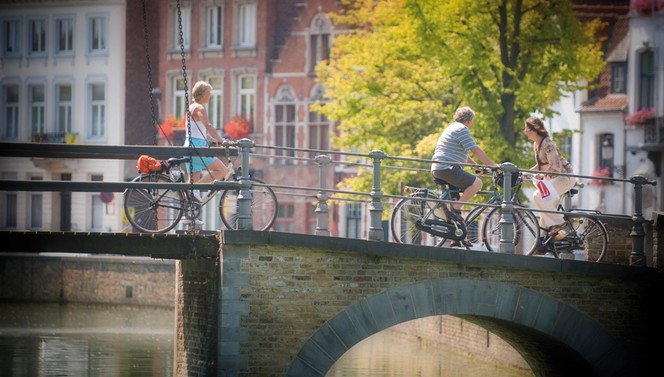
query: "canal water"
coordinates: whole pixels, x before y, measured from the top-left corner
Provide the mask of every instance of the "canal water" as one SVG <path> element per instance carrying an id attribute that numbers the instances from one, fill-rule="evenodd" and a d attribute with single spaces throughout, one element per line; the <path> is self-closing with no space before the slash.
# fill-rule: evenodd
<path id="1" fill-rule="evenodd" d="M 98 305 L 94 306 L 71 304 L 30 304 L 0 303 L 0 377 L 67 376 L 129 376 L 136 377 L 173 376 L 174 332 L 174 313 L 172 309 Z"/>
<path id="2" fill-rule="evenodd" d="M 174 376 L 174 313 L 172 309 L 104 305 L 0 303 L 0 377 L 67 376 L 123 376 L 139 377 Z M 328 373 L 326 377 L 361 377 L 380 376 L 403 377 L 513 377 L 532 376 L 531 372 L 518 369 L 499 367 L 489 363 L 481 362 L 447 351 L 438 346 L 387 330 L 376 334 L 356 345 L 339 359 Z"/>

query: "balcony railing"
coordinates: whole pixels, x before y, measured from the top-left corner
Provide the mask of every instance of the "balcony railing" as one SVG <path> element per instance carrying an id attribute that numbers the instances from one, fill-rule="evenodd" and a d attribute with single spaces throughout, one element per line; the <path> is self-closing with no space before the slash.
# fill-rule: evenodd
<path id="1" fill-rule="evenodd" d="M 664 142 L 664 117 L 656 117 L 658 118 L 649 119 L 643 124 L 644 130 L 644 147 L 655 146 L 661 146 Z"/>

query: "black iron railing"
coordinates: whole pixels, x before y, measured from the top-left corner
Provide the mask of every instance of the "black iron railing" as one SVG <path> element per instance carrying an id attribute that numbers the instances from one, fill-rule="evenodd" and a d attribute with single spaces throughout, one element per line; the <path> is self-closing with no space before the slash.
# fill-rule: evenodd
<path id="1" fill-rule="evenodd" d="M 644 146 L 651 146 L 660 145 L 664 144 L 664 117 L 655 118 L 649 119 L 644 123 Z"/>

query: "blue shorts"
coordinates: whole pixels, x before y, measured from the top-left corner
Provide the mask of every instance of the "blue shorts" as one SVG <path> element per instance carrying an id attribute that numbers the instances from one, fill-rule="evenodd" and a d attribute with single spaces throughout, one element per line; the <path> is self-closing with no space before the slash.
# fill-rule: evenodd
<path id="1" fill-rule="evenodd" d="M 199 172 L 204 170 L 211 164 L 215 161 L 216 157 L 202 157 L 198 156 L 194 153 L 192 161 L 192 172 Z M 206 139 L 196 138 L 192 138 L 190 139 L 186 139 L 184 146 L 190 146 L 189 140 L 191 140 L 191 144 L 196 147 L 207 147 L 208 145 Z"/>

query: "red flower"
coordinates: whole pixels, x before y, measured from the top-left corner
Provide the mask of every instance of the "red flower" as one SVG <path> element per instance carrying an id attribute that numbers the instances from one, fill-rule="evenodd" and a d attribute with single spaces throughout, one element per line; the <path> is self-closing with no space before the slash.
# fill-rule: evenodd
<path id="1" fill-rule="evenodd" d="M 608 167 L 601 167 L 603 168 L 599 168 L 592 173 L 592 176 L 597 177 L 603 177 L 607 178 L 611 177 L 611 169 Z M 597 185 L 601 186 L 606 185 L 611 183 L 611 181 L 602 179 L 591 179 L 589 184 Z"/>
<path id="2" fill-rule="evenodd" d="M 183 127 L 184 121 L 184 117 L 182 121 L 178 118 L 177 118 L 171 113 L 166 120 L 161 124 L 159 126 L 159 131 L 162 136 L 163 137 L 168 140 L 172 140 L 174 128 L 179 128 Z"/>
<path id="3" fill-rule="evenodd" d="M 630 7 L 640 14 L 649 14 L 654 11 L 664 8 L 664 0 L 633 0 Z"/>
<path id="4" fill-rule="evenodd" d="M 647 120 L 655 117 L 654 108 L 641 108 L 641 109 L 626 117 L 625 118 L 625 123 L 629 125 L 639 125 L 644 124 Z"/>
<path id="5" fill-rule="evenodd" d="M 243 117 L 239 115 L 235 115 L 230 121 L 226 123 L 224 127 L 224 131 L 227 135 L 236 140 L 242 139 L 247 137 L 252 130 L 251 123 L 249 122 Z"/>

